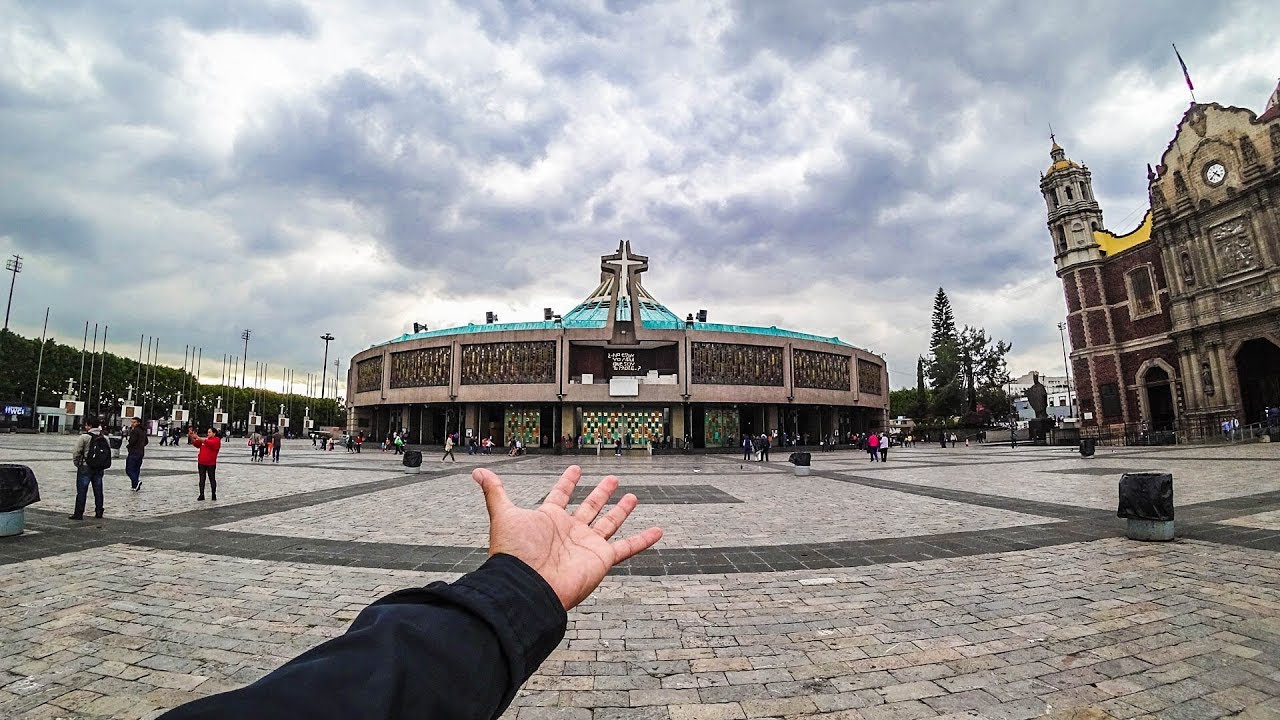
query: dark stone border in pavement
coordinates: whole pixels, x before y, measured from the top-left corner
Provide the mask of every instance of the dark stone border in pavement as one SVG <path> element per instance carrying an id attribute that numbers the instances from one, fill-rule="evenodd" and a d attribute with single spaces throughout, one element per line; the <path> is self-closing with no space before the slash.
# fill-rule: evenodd
<path id="1" fill-rule="evenodd" d="M 117 544 L 287 562 L 463 573 L 481 565 L 486 555 L 485 548 L 352 542 L 214 530 L 210 526 L 434 480 L 457 472 L 454 468 L 443 468 L 432 472 L 397 476 L 378 481 L 139 520 L 68 521 L 61 513 L 33 510 L 29 519 L 35 532 L 0 542 L 0 565 Z M 830 471 L 814 471 L 814 476 L 840 482 L 1053 518 L 1052 523 L 917 536 L 797 544 L 695 548 L 655 548 L 614 569 L 616 575 L 671 575 L 761 572 L 850 567 L 1009 552 L 1122 536 L 1124 524 L 1109 511 L 897 482 Z M 1196 518 L 1178 522 L 1179 537 L 1280 552 L 1280 531 L 1214 524 L 1218 520 L 1265 511 L 1280 504 L 1280 491 L 1195 504 L 1178 509 L 1179 516 Z"/>
<path id="2" fill-rule="evenodd" d="M 705 484 L 682 484 L 680 485 L 630 485 L 616 489 L 610 497 L 606 505 L 615 503 L 625 494 L 634 494 L 640 504 L 731 504 L 745 502 L 711 485 Z M 570 498 L 570 504 L 581 504 L 595 488 L 591 486 L 576 486 Z M 546 495 L 538 503 L 546 502 Z"/>
<path id="3" fill-rule="evenodd" d="M 927 486 L 829 471 L 813 471 L 811 475 L 836 481 L 966 504 L 986 507 L 1063 520 L 1094 520 L 1115 514 L 1099 509 L 1015 498 L 940 487 Z"/>

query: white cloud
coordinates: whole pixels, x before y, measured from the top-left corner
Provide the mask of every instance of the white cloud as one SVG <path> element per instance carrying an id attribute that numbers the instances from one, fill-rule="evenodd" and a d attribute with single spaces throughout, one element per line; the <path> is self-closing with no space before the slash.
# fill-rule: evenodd
<path id="1" fill-rule="evenodd" d="M 1053 122 L 1072 157 L 1089 165 L 1110 226 L 1124 231 L 1136 223 L 1145 199 L 1144 164 L 1159 157 L 1186 102 L 1175 61 L 1157 36 L 1175 37 L 1191 62 L 1202 98 L 1261 108 L 1280 64 L 1272 33 L 1280 11 L 1255 2 L 1185 8 L 1177 15 L 1101 2 L 1031 11 L 1019 3 L 884 3 L 849 12 L 837 6 L 653 2 L 614 12 L 598 3 L 517 6 L 355 0 L 272 5 L 271 12 L 234 24 L 183 5 L 155 18 L 106 3 L 73 11 L 37 2 L 0 4 L 0 248 L 31 258 L 15 298 L 15 326 L 29 334 L 53 297 L 56 331 L 71 335 L 89 314 L 134 335 L 142 332 L 235 355 L 241 327 L 260 329 L 252 349 L 276 366 L 315 367 L 323 348 L 314 336 L 332 330 L 340 357 L 403 332 L 416 320 L 437 327 L 480 320 L 488 309 L 510 320 L 539 317 L 546 304 L 565 312 L 594 286 L 598 257 L 626 237 L 652 259 L 650 290 L 679 313 L 705 307 L 723 321 L 774 325 L 828 335 L 888 353 L 895 385 L 914 383 L 914 358 L 925 351 L 933 291 L 946 286 L 961 320 L 1014 341 L 1013 368 L 1051 367 L 1060 350 L 1055 325 L 1065 311 L 1052 264 L 1036 176 L 1047 164 L 1046 122 Z M 1105 28 L 1102 32 L 1061 33 L 1064 27 Z"/>

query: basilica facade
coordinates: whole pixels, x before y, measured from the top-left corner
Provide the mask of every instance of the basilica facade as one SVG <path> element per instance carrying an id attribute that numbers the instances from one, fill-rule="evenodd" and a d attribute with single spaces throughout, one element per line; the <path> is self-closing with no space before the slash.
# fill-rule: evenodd
<path id="1" fill-rule="evenodd" d="M 1093 195 L 1089 168 L 1070 159 L 1055 141 L 1050 152 L 1052 163 L 1041 177 L 1057 274 L 1063 283 L 1072 348 L 1071 363 L 1082 423 L 1086 427 L 1122 426 L 1126 432 L 1173 431 L 1192 436 L 1216 431 L 1224 423 L 1260 423 L 1266 408 L 1280 406 L 1280 173 L 1280 90 L 1277 86 L 1263 113 L 1211 103 L 1192 103 L 1156 166 L 1148 168 L 1150 209 L 1139 226 L 1127 235 L 1116 235 L 1105 228 L 1101 209 Z"/>
<path id="2" fill-rule="evenodd" d="M 835 338 L 782 329 L 707 322 L 705 314 L 679 316 L 654 299 L 641 282 L 650 262 L 622 242 L 615 253 L 600 257 L 600 282 L 583 301 L 561 317 L 547 310 L 539 321 L 474 324 L 407 334 L 364 350 L 353 358 L 348 377 L 349 430 L 378 438 L 392 430 L 406 430 L 412 443 L 437 444 L 449 433 L 466 438 L 490 438 L 500 446 L 517 439 L 527 446 L 549 446 L 565 436 L 592 446 L 621 440 L 630 446 L 736 447 L 743 435 L 769 434 L 818 441 L 883 428 L 890 399 L 885 358 Z"/>

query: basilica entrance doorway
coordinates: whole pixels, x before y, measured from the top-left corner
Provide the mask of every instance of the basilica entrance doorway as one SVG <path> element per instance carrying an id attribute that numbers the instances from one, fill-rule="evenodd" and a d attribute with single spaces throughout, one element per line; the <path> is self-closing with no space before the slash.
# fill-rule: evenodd
<path id="1" fill-rule="evenodd" d="M 1280 348 L 1266 338 L 1255 338 L 1242 344 L 1236 354 L 1235 359 L 1243 415 L 1240 419 L 1243 424 L 1256 423 L 1264 420 L 1263 414 L 1266 407 L 1280 406 Z"/>
<path id="2" fill-rule="evenodd" d="M 1147 400 L 1146 415 L 1149 430 L 1154 432 L 1163 431 L 1170 431 L 1174 429 L 1175 412 L 1171 379 L 1167 371 L 1157 366 L 1147 370 L 1142 379 Z"/>

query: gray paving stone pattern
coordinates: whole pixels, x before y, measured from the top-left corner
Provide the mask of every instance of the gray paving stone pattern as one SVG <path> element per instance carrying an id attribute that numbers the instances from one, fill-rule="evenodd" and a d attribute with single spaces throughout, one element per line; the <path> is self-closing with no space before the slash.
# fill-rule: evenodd
<path id="1" fill-rule="evenodd" d="M 407 474 L 393 454 L 320 452 L 303 442 L 286 443 L 280 463 L 250 463 L 247 450 L 228 443 L 219 462 L 219 501 L 196 501 L 195 449 L 150 445 L 137 494 L 122 473 L 107 473 L 105 519 L 69 521 L 75 493 L 69 437 L 0 436 L 0 461 L 32 466 L 44 500 L 27 511 L 27 533 L 0 541 L 0 718 L 152 718 L 187 700 L 247 684 L 304 650 L 341 633 L 364 605 L 395 589 L 455 578 L 486 559 L 487 516 L 469 471 L 482 464 L 500 474 L 514 502 L 535 506 L 567 463 L 580 463 L 585 479 L 573 502 L 609 473 L 641 501 L 630 525 L 664 527 L 660 545 L 620 566 L 571 616 L 565 641 L 519 693 L 504 717 L 519 720 L 736 720 L 801 717 L 840 720 L 982 719 L 1280 718 L 1280 445 L 1101 449 L 1088 460 L 1069 448 L 989 446 L 896 448 L 888 463 L 871 463 L 859 452 L 815 453 L 811 475 L 797 478 L 785 462 L 743 462 L 732 456 L 467 456 L 442 464 L 428 451 L 421 473 Z M 1115 512 L 1121 472 L 1166 471 L 1174 475 L 1178 538 L 1169 544 L 1129 541 Z"/>

